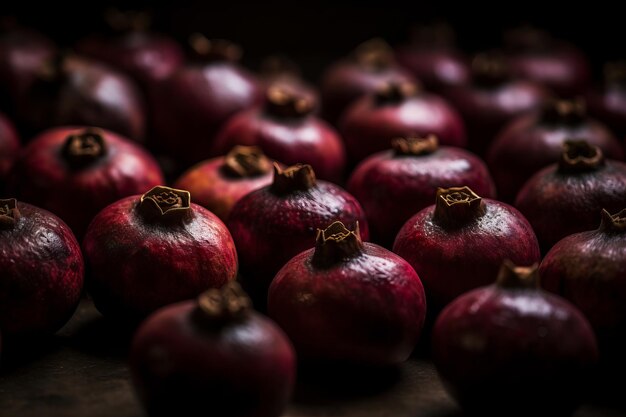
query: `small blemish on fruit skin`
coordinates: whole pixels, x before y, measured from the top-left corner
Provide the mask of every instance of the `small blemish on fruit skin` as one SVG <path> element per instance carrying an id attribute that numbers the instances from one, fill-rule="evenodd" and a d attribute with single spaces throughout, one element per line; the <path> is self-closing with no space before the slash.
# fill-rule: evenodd
<path id="1" fill-rule="evenodd" d="M 311 305 L 315 302 L 315 297 L 310 293 L 298 293 L 298 295 L 296 296 L 299 303 L 307 305 Z"/>

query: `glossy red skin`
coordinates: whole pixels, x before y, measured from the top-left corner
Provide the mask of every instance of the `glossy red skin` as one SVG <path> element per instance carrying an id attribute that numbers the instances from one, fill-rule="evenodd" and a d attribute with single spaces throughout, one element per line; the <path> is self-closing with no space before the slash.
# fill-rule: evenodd
<path id="1" fill-rule="evenodd" d="M 171 224 L 146 222 L 136 207 L 140 199 L 138 195 L 125 198 L 107 207 L 98 214 L 91 223 L 83 241 L 83 250 L 90 273 L 87 286 L 97 308 L 103 315 L 118 318 L 134 318 L 143 317 L 165 305 L 193 298 L 209 288 L 219 288 L 237 276 L 237 255 L 231 235 L 219 218 L 201 206 L 191 203 L 191 216 L 183 222 Z"/>
<path id="2" fill-rule="evenodd" d="M 619 86 L 608 86 L 602 89 L 589 89 L 585 97 L 590 114 L 607 125 L 620 138 L 624 139 L 626 136 L 626 89 Z"/>
<path id="3" fill-rule="evenodd" d="M 2 109 L 8 111 L 13 115 L 18 103 L 28 100 L 27 94 L 41 66 L 56 53 L 56 47 L 51 40 L 34 31 L 26 29 L 18 29 L 0 36 L 0 103 L 7 107 Z"/>
<path id="4" fill-rule="evenodd" d="M 287 334 L 294 344 L 299 357 L 303 359 L 382 366 L 398 364 L 407 359 L 418 341 L 426 314 L 426 302 L 423 288 L 419 278 L 411 266 L 400 257 L 375 244 L 364 243 L 363 252 L 357 256 L 328 268 L 320 268 L 313 265 L 311 261 L 315 249 L 310 249 L 295 256 L 278 272 L 270 287 L 268 301 L 268 313 Z"/>
<path id="5" fill-rule="evenodd" d="M 561 240 L 548 252 L 539 269 L 542 287 L 567 299 L 582 311 L 590 322 L 599 338 L 602 354 L 622 351 L 626 343 L 626 233 L 593 230 L 568 236 Z M 622 356 L 620 352 L 617 356 Z"/>
<path id="6" fill-rule="evenodd" d="M 433 221 L 434 205 L 424 209 L 407 221 L 398 234 L 393 247 L 393 251 L 408 261 L 421 278 L 429 298 L 430 311 L 438 311 L 458 296 L 472 289 L 493 283 L 503 261 L 508 259 L 517 265 L 530 265 L 541 260 L 541 256 L 536 237 L 528 221 L 514 208 L 506 204 L 495 200 L 483 199 L 485 214 L 461 228 L 446 229 Z"/>
<path id="7" fill-rule="evenodd" d="M 154 159 L 144 150 L 127 139 L 108 131 L 103 131 L 108 148 L 108 153 L 92 165 L 81 169 L 74 169 L 69 166 L 62 155 L 61 150 L 68 135 L 81 132 L 85 128 L 71 127 L 63 127 L 45 131 L 26 146 L 15 164 L 12 187 L 20 199 L 50 210 L 64 220 L 79 238 L 82 237 L 89 223 L 98 212 L 108 205 L 124 197 L 145 192 L 164 181 L 160 169 Z"/>
<path id="8" fill-rule="evenodd" d="M 5 338 L 35 336 L 51 334 L 62 327 L 71 317 L 80 300 L 84 277 L 84 266 L 79 244 L 69 228 L 63 221 L 48 211 L 17 201 L 21 217 L 12 229 L 0 229 L 0 269 L 2 273 L 0 280 L 0 327 Z"/>
<path id="9" fill-rule="evenodd" d="M 496 136 L 506 125 L 517 117 L 539 109 L 546 101 L 550 95 L 547 90 L 533 82 L 521 80 L 512 80 L 493 87 L 477 85 L 467 85 L 454 88 L 448 88 L 444 95 L 463 117 L 467 131 L 469 147 L 482 156 Z"/>
<path id="10" fill-rule="evenodd" d="M 240 199 L 234 206 L 227 223 L 236 245 L 240 261 L 240 271 L 252 291 L 265 294 L 270 283 L 280 268 L 294 256 L 314 245 L 317 229 L 323 229 L 336 221 L 341 221 L 349 230 L 354 230 L 358 221 L 362 239 L 368 241 L 369 235 L 365 213 L 356 199 L 337 185 L 319 180 L 316 185 L 311 189 L 280 196 L 275 194 L 267 187 L 254 191 Z"/>
<path id="11" fill-rule="evenodd" d="M 67 79 L 61 82 L 58 90 L 33 84 L 28 92 L 28 97 L 18 109 L 18 119 L 32 135 L 52 127 L 68 125 L 83 125 L 104 128 L 140 142 L 144 139 L 146 125 L 144 103 L 139 91 L 131 79 L 101 63 L 73 56 L 67 59 Z"/>
<path id="12" fill-rule="evenodd" d="M 569 139 L 580 138 L 586 140 L 590 145 L 600 147 L 606 156 L 613 159 L 624 159 L 624 152 L 620 144 L 610 131 L 602 124 L 592 119 L 588 119 L 581 124 L 572 126 L 542 123 L 535 114 L 520 117 L 509 124 L 496 138 L 488 151 L 486 161 L 496 183 L 499 197 L 502 201 L 513 202 L 517 194 L 527 180 L 539 170 L 559 160 L 561 155 L 564 141 Z"/>
<path id="13" fill-rule="evenodd" d="M 591 370 L 598 357 L 597 345 L 590 324 L 576 308 L 561 298 L 537 289 L 506 289 L 493 285 L 477 289 L 458 298 L 441 313 L 433 329 L 433 360 L 449 391 L 464 408 L 478 412 L 499 415 L 505 410 L 507 415 L 569 415 L 579 403 L 592 377 Z"/>
<path id="14" fill-rule="evenodd" d="M 340 132 L 345 142 L 348 158 L 354 162 L 360 161 L 371 154 L 388 149 L 390 141 L 394 138 L 410 135 L 425 136 L 431 134 L 436 134 L 441 145 L 463 147 L 467 144 L 464 125 L 460 116 L 446 101 L 439 97 L 428 93 L 421 93 L 398 103 L 377 105 L 373 96 L 364 97 L 355 102 L 344 114 L 340 123 Z"/>
<path id="15" fill-rule="evenodd" d="M 277 417 L 281 415 L 291 395 L 295 379 L 295 355 L 291 344 L 283 332 L 270 320 L 253 312 L 241 320 L 229 323 L 216 331 L 197 324 L 194 315 L 197 303 L 190 301 L 169 306 L 158 311 L 146 320 L 135 335 L 130 354 L 130 366 L 133 384 L 150 416 L 196 415 L 199 410 L 206 410 L 206 414 L 227 417 Z"/>
<path id="16" fill-rule="evenodd" d="M 495 198 L 495 188 L 490 175 L 483 161 L 473 154 L 462 149 L 447 147 L 441 147 L 432 154 L 417 156 L 396 156 L 393 150 L 375 154 L 362 161 L 352 173 L 347 186 L 348 191 L 358 199 L 366 213 L 373 240 L 387 247 L 391 247 L 398 232 L 407 220 L 422 209 L 432 205 L 439 187 L 446 188 L 458 186 L 462 184 L 469 187 L 479 195 L 488 198 Z"/>
<path id="17" fill-rule="evenodd" d="M 380 70 L 369 69 L 348 60 L 342 60 L 330 66 L 323 75 L 320 88 L 322 103 L 322 110 L 324 117 L 335 125 L 344 113 L 357 99 L 375 92 L 381 87 L 390 83 L 402 84 L 407 83 L 412 83 L 416 81 L 410 73 L 396 64 Z"/>
<path id="18" fill-rule="evenodd" d="M 216 62 L 203 65 L 192 65 L 181 68 L 161 83 L 155 91 L 156 96 L 154 111 L 155 130 L 159 137 L 159 145 L 163 150 L 183 163 L 189 164 L 198 162 L 211 156 L 211 148 L 216 134 L 226 121 L 235 114 L 260 104 L 262 100 L 262 87 L 259 81 L 245 69 L 230 63 Z"/>
<path id="19" fill-rule="evenodd" d="M 174 183 L 173 187 L 189 191 L 194 202 L 206 208 L 219 217 L 222 221 L 226 220 L 235 203 L 250 192 L 259 189 L 272 183 L 273 172 L 270 168 L 267 173 L 252 177 L 238 177 L 230 175 L 222 169 L 224 162 L 224 157 L 217 157 L 194 166 L 186 172 Z"/>
<path id="20" fill-rule="evenodd" d="M 319 178 L 334 182 L 341 181 L 345 167 L 346 158 L 343 143 L 336 130 L 324 121 L 312 115 L 301 118 L 283 119 L 266 114 L 262 109 L 254 109 L 240 113 L 229 120 L 217 136 L 212 148 L 212 155 L 223 155 L 236 145 L 259 146 L 267 156 L 288 165 L 303 163 L 311 165 Z"/>
<path id="21" fill-rule="evenodd" d="M 15 160 L 17 158 L 20 148 L 20 144 L 17 133 L 13 125 L 4 114 L 0 113 L 0 190 L 2 189 Z"/>
<path id="22" fill-rule="evenodd" d="M 425 47 L 406 45 L 396 49 L 395 56 L 399 64 L 405 68 L 429 90 L 439 92 L 443 92 L 447 87 L 463 85 L 470 81 L 470 69 L 466 57 L 461 53 L 455 49 L 443 47 Z"/>
<path id="23" fill-rule="evenodd" d="M 543 251 L 546 252 L 561 239 L 571 234 L 596 229 L 601 209 L 605 209 L 612 213 L 616 213 L 626 206 L 626 164 L 618 161 L 607 161 L 605 167 L 593 172 L 570 175 L 564 175 L 557 172 L 557 165 L 552 165 L 536 173 L 524 186 L 516 198 L 515 205 L 526 217 L 535 231 Z"/>

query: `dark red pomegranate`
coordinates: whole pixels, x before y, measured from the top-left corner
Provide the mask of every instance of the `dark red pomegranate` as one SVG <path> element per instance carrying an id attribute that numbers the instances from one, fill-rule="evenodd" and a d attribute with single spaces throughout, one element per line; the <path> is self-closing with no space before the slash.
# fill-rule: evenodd
<path id="1" fill-rule="evenodd" d="M 362 242 L 358 230 L 350 231 L 340 222 L 335 222 L 325 229 L 318 231 L 315 248 L 304 251 L 293 258 L 278 272 L 270 287 L 268 302 L 268 314 L 279 324 L 293 342 L 299 357 L 304 359 L 377 366 L 394 365 L 407 360 L 417 342 L 425 319 L 426 305 L 424 292 L 420 279 L 411 266 L 403 259 L 378 245 Z"/>
<path id="2" fill-rule="evenodd" d="M 162 150 L 185 164 L 198 162 L 208 157 L 216 134 L 226 121 L 235 114 L 253 107 L 262 101 L 262 86 L 254 76 L 236 63 L 241 55 L 241 48 L 227 41 L 219 40 L 210 40 L 200 35 L 196 35 L 191 38 L 191 44 L 195 54 L 195 62 L 181 68 L 161 83 L 156 92 L 154 114 L 155 129 L 160 139 L 159 144 Z"/>
<path id="3" fill-rule="evenodd" d="M 465 184 L 482 196 L 495 199 L 495 187 L 485 164 L 476 156 L 462 149 L 449 147 L 439 147 L 437 136 L 431 135 L 423 138 L 397 138 L 392 141 L 392 150 L 375 154 L 360 163 L 350 177 L 347 188 L 350 193 L 356 197 L 365 210 L 372 235 L 372 240 L 386 246 L 391 247 L 398 231 L 407 220 L 419 211 L 431 205 L 439 187 L 447 188 L 460 184 Z"/>
<path id="4" fill-rule="evenodd" d="M 336 220 L 342 221 L 347 227 L 354 229 L 359 222 L 362 240 L 368 240 L 369 235 L 365 214 L 356 199 L 337 185 L 324 181 L 316 180 L 314 172 L 310 165 L 295 165 L 283 170 L 275 164 L 274 179 L 271 185 L 249 193 L 238 201 L 233 208 L 227 223 L 236 245 L 240 261 L 240 270 L 245 283 L 252 292 L 256 303 L 258 298 L 261 302 L 266 298 L 268 285 L 281 267 L 294 256 L 311 247 L 314 243 L 316 230 L 324 227 Z"/>
<path id="5" fill-rule="evenodd" d="M 544 167 L 559 160 L 564 141 L 569 138 L 584 138 L 592 145 L 599 146 L 609 158 L 623 159 L 624 155 L 621 145 L 604 125 L 586 116 L 585 106 L 582 101 L 555 101 L 546 105 L 542 112 L 531 115 L 522 116 L 511 123 L 501 132 L 492 144 L 487 155 L 487 162 L 495 180 L 499 198 L 504 201 L 512 202 L 520 189 L 531 176 Z"/>
<path id="6" fill-rule="evenodd" d="M 175 188 L 188 190 L 194 198 L 194 202 L 206 208 L 218 216 L 221 220 L 225 221 L 236 202 L 250 192 L 271 184 L 273 175 L 272 163 L 258 147 L 236 146 L 225 157 L 218 157 L 199 164 L 184 173 L 174 184 Z"/>
<path id="7" fill-rule="evenodd" d="M 46 210 L 12 199 L 0 199 L 0 285 L 0 328 L 4 337 L 24 337 L 51 334 L 63 326 L 72 315 L 79 302 L 83 285 L 84 271 L 83 260 L 78 242 L 67 225 L 60 219 Z"/>
<path id="8" fill-rule="evenodd" d="M 394 252 L 406 259 L 413 267 L 421 278 L 428 294 L 430 311 L 438 311 L 458 296 L 472 289 L 492 283 L 504 259 L 509 259 L 518 264 L 531 264 L 541 259 L 537 239 L 528 221 L 514 208 L 506 204 L 495 200 L 483 199 L 467 187 L 459 187 L 438 190 L 435 204 L 421 211 L 407 221 L 398 234 L 393 247 Z"/>
<path id="9" fill-rule="evenodd" d="M 535 231 L 544 252 L 548 250 L 561 239 L 572 234 L 594 229 L 597 224 L 597 218 L 603 208 L 613 213 L 626 206 L 626 163 L 605 159 L 599 147 L 591 145 L 583 140 L 567 140 L 564 145 L 560 161 L 535 174 L 522 188 L 516 199 L 515 205 L 526 217 Z"/>
<path id="10" fill-rule="evenodd" d="M 23 126 L 24 130 L 32 136 L 47 128 L 66 125 L 80 125 L 93 126 L 110 130 L 137 141 L 143 141 L 145 130 L 145 114 L 143 100 L 133 82 L 124 75 L 102 64 L 72 55 L 60 55 L 54 59 L 47 61 L 37 73 L 37 78 L 28 91 L 28 98 L 21 103 L 18 109 L 18 120 Z"/>
<path id="11" fill-rule="evenodd" d="M 375 94 L 364 97 L 358 100 L 346 111 L 340 123 L 340 131 L 346 144 L 346 150 L 351 161 L 357 162 L 374 153 L 387 149 L 391 139 L 408 135 L 422 135 L 435 134 L 443 145 L 462 147 L 466 145 L 465 131 L 463 121 L 457 112 L 441 98 L 432 94 L 420 91 L 418 86 L 414 84 L 388 84 L 379 89 Z"/>
<path id="12" fill-rule="evenodd" d="M 549 34 L 535 28 L 524 27 L 507 32 L 505 36 L 505 46 L 504 51 L 513 74 L 526 79 L 536 82 L 549 88 L 561 97 L 573 97 L 584 92 L 591 78 L 589 63 L 583 53 L 572 44 L 561 40 L 555 39 Z"/>
<path id="13" fill-rule="evenodd" d="M 463 116 L 469 140 L 469 148 L 482 155 L 500 130 L 516 117 L 541 108 L 549 97 L 549 92 L 539 85 L 531 81 L 518 79 L 512 77 L 505 61 L 501 56 L 484 54 L 476 57 L 472 63 L 472 79 L 471 83 L 446 89 L 445 96 Z"/>
<path id="14" fill-rule="evenodd" d="M 240 113 L 229 120 L 217 136 L 212 149 L 213 155 L 222 155 L 236 145 L 252 145 L 260 147 L 269 157 L 287 164 L 305 163 L 311 165 L 319 177 L 326 180 L 337 182 L 341 180 L 345 165 L 345 153 L 342 141 L 335 129 L 322 120 L 311 114 L 314 108 L 314 102 L 310 99 L 285 85 L 279 84 L 267 90 L 265 107 Z"/>
<path id="15" fill-rule="evenodd" d="M 517 267 L 506 261 L 499 274 L 496 283 L 467 293 L 454 300 L 440 315 L 433 330 L 433 358 L 438 371 L 449 391 L 465 410 L 482 415 L 503 415 L 527 416 L 531 415 L 560 416 L 571 415 L 591 384 L 593 367 L 597 361 L 598 351 L 593 330 L 581 312 L 565 300 L 539 289 L 536 267 Z M 492 277 L 485 277 L 485 281 L 494 281 Z"/>
<path id="16" fill-rule="evenodd" d="M 470 80 L 470 70 L 467 59 L 463 53 L 456 48 L 454 31 L 448 24 L 436 24 L 419 26 L 413 31 L 410 43 L 396 48 L 395 56 L 399 64 L 413 74 L 428 89 L 433 91 L 442 92 L 446 87 L 463 85 Z"/>
<path id="17" fill-rule="evenodd" d="M 363 96 L 373 93 L 382 86 L 391 83 L 411 83 L 416 81 L 408 72 L 397 65 L 394 61 L 392 48 L 382 39 L 373 39 L 358 46 L 349 57 L 340 60 L 330 66 L 323 75 L 321 82 L 322 109 L 325 118 L 335 125 L 347 108 L 356 100 Z"/>
<path id="18" fill-rule="evenodd" d="M 140 318 L 165 305 L 192 298 L 210 288 L 218 288 L 237 277 L 237 255 L 232 238 L 224 224 L 213 214 L 199 205 L 191 203 L 189 192 L 161 186 L 156 186 L 145 194 L 125 198 L 107 207 L 96 216 L 90 225 L 83 241 L 83 249 L 90 273 L 87 285 L 96 306 L 104 315 L 122 319 Z"/>
<path id="19" fill-rule="evenodd" d="M 597 118 L 611 128 L 613 132 L 621 138 L 626 137 L 626 61 L 609 63 L 605 66 L 604 77 L 604 85 L 600 88 L 588 90 L 586 96 L 590 114 Z"/>
<path id="20" fill-rule="evenodd" d="M 0 35 L 0 108 L 14 116 L 16 109 L 20 104 L 30 99 L 28 95 L 31 85 L 35 82 L 37 73 L 44 63 L 53 57 L 56 52 L 56 47 L 51 40 L 39 33 L 29 29 L 19 27 L 8 30 Z"/>
<path id="21" fill-rule="evenodd" d="M 145 408 L 150 416 L 196 415 L 199 410 L 210 408 L 210 415 L 229 417 L 277 417 L 281 415 L 291 395 L 295 381 L 296 361 L 292 345 L 278 326 L 270 320 L 252 310 L 250 300 L 236 283 L 232 282 L 219 289 L 210 290 L 200 295 L 197 301 L 187 301 L 163 308 L 148 318 L 137 331 L 130 351 L 130 366 L 133 383 Z"/>
<path id="22" fill-rule="evenodd" d="M 260 78 L 267 88 L 277 85 L 282 85 L 290 91 L 294 91 L 300 96 L 304 96 L 313 103 L 314 112 L 318 112 L 320 100 L 319 94 L 316 88 L 304 79 L 302 77 L 300 69 L 298 65 L 286 56 L 280 55 L 272 55 L 267 57 L 262 61 L 260 71 Z"/>
<path id="23" fill-rule="evenodd" d="M 20 144 L 17 133 L 13 125 L 4 114 L 0 113 L 0 191 L 4 188 L 8 175 L 18 154 L 20 148 Z"/>
<path id="24" fill-rule="evenodd" d="M 108 205 L 124 197 L 144 192 L 163 182 L 162 174 L 157 164 L 149 154 L 137 145 L 118 135 L 102 129 L 79 127 L 63 127 L 45 131 L 26 146 L 15 164 L 12 187 L 21 199 L 51 211 L 66 221 L 79 238 L 83 235 L 89 223 L 98 212 Z"/>
<path id="25" fill-rule="evenodd" d="M 599 339 L 602 356 L 622 358 L 623 349 L 626 344 L 626 208 L 612 215 L 606 210 L 602 210 L 602 220 L 599 229 L 570 235 L 558 242 L 548 253 L 542 262 L 539 271 L 543 288 L 566 298 L 579 308 L 589 320 Z"/>

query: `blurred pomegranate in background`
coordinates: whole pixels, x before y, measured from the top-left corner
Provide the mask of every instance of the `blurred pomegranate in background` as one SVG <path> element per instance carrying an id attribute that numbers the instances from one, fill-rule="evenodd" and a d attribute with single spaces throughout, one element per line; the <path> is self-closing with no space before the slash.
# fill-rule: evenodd
<path id="1" fill-rule="evenodd" d="M 587 90 L 586 97 L 589 109 L 589 113 L 610 127 L 617 136 L 622 140 L 626 139 L 626 61 L 606 63 L 604 70 L 604 84 L 600 87 Z"/>

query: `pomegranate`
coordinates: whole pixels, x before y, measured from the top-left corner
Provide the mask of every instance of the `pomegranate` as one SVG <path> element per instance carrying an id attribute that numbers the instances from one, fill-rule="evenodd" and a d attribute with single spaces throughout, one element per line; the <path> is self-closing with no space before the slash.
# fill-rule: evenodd
<path id="1" fill-rule="evenodd" d="M 432 204 L 439 187 L 450 187 L 460 184 L 465 184 L 482 196 L 495 199 L 495 189 L 489 173 L 484 163 L 476 156 L 462 149 L 449 147 L 440 147 L 436 135 L 430 135 L 424 138 L 414 137 L 392 139 L 392 150 L 375 154 L 361 162 L 353 172 L 347 186 L 348 191 L 357 198 L 365 210 L 372 235 L 372 240 L 389 247 L 392 245 L 397 233 L 405 222 L 416 213 Z"/>
<path id="2" fill-rule="evenodd" d="M 519 264 L 531 264 L 540 260 L 540 252 L 536 237 L 528 221 L 514 208 L 502 202 L 482 198 L 466 186 L 444 189 L 439 189 L 437 193 L 436 204 L 424 209 L 407 221 L 398 234 L 393 247 L 393 251 L 404 258 L 411 264 L 422 280 L 429 298 L 429 305 L 432 312 L 438 311 L 458 296 L 472 289 L 492 283 L 504 259 L 510 259 Z"/>
<path id="3" fill-rule="evenodd" d="M 607 63 L 604 72 L 604 84 L 602 88 L 596 89 L 588 89 L 586 96 L 590 114 L 596 117 L 612 129 L 615 134 L 622 138 L 626 137 L 626 61 Z"/>
<path id="4" fill-rule="evenodd" d="M 0 192 L 5 184 L 9 173 L 18 154 L 20 148 L 20 144 L 17 133 L 14 127 L 7 117 L 0 112 Z"/>
<path id="5" fill-rule="evenodd" d="M 592 379 L 592 370 L 598 356 L 596 341 L 591 327 L 580 311 L 564 299 L 538 289 L 537 267 L 517 267 L 506 261 L 499 274 L 496 283 L 467 293 L 454 300 L 440 315 L 433 330 L 433 358 L 438 371 L 450 392 L 465 410 L 483 415 L 502 415 L 502 409 L 509 415 L 521 416 L 536 415 L 556 416 L 569 415 L 576 408 Z"/>
<path id="6" fill-rule="evenodd" d="M 21 199 L 50 210 L 67 222 L 77 236 L 82 237 L 90 221 L 104 207 L 124 197 L 144 192 L 163 181 L 162 175 L 158 166 L 151 156 L 137 145 L 118 135 L 102 129 L 79 127 L 63 127 L 45 131 L 26 146 L 16 163 L 12 180 L 12 187 Z"/>
<path id="7" fill-rule="evenodd" d="M 295 256 L 278 272 L 269 289 L 268 308 L 269 314 L 285 331 L 294 344 L 300 358 L 312 360 L 363 364 L 376 366 L 399 364 L 408 358 L 417 342 L 425 317 L 426 305 L 423 287 L 418 276 L 408 263 L 398 256 L 378 245 L 362 242 L 358 228 L 350 232 L 339 220 L 323 230 L 318 229 L 315 249 L 307 250 Z"/>
<path id="8" fill-rule="evenodd" d="M 252 310 L 250 300 L 236 283 L 232 282 L 219 289 L 213 289 L 201 294 L 196 301 L 188 301 L 168 306 L 151 315 L 141 326 L 134 337 L 130 354 L 130 366 L 133 383 L 145 408 L 151 416 L 193 415 L 209 406 L 213 415 L 235 417 L 277 417 L 281 415 L 293 391 L 296 363 L 293 348 L 284 333 L 270 320 Z"/>
<path id="9" fill-rule="evenodd" d="M 0 200 L 0 268 L 2 275 L 0 282 L 0 326 L 3 336 L 10 338 L 34 337 L 53 333 L 64 325 L 72 315 L 79 302 L 83 285 L 84 271 L 83 260 L 79 245 L 71 231 L 63 221 L 48 211 L 10 198 Z"/>
<path id="10" fill-rule="evenodd" d="M 271 162 L 258 147 L 236 146 L 224 157 L 218 157 L 199 164 L 187 171 L 175 182 L 174 187 L 187 190 L 193 195 L 194 201 L 217 215 L 221 220 L 225 221 L 236 202 L 250 192 L 268 185 L 272 182 L 273 172 Z"/>
<path id="11" fill-rule="evenodd" d="M 582 140 L 567 140 L 564 145 L 560 161 L 535 174 L 524 186 L 517 197 L 515 205 L 527 218 L 535 230 L 542 249 L 546 251 L 563 238 L 571 234 L 594 229 L 597 223 L 597 217 L 603 208 L 612 212 L 617 211 L 626 206 L 626 164 L 618 161 L 606 160 L 600 148 Z"/>
<path id="12" fill-rule="evenodd" d="M 463 147 L 466 145 L 465 129 L 461 118 L 455 110 L 439 97 L 419 90 L 418 86 L 414 84 L 388 84 L 379 89 L 375 94 L 364 97 L 358 100 L 346 111 L 340 123 L 340 131 L 344 139 L 349 159 L 353 162 L 357 162 L 374 153 L 388 149 L 389 141 L 395 137 L 414 134 L 421 135 L 436 134 L 443 145 Z"/>
<path id="13" fill-rule="evenodd" d="M 305 163 L 311 165 L 320 178 L 336 182 L 341 181 L 345 163 L 345 153 L 342 142 L 337 132 L 324 121 L 311 114 L 314 108 L 314 101 L 285 84 L 277 84 L 267 90 L 267 96 L 264 108 L 251 110 L 238 114 L 228 121 L 217 137 L 213 146 L 213 154 L 218 155 L 224 154 L 235 145 L 254 145 L 260 147 L 269 157 L 287 164 Z"/>

